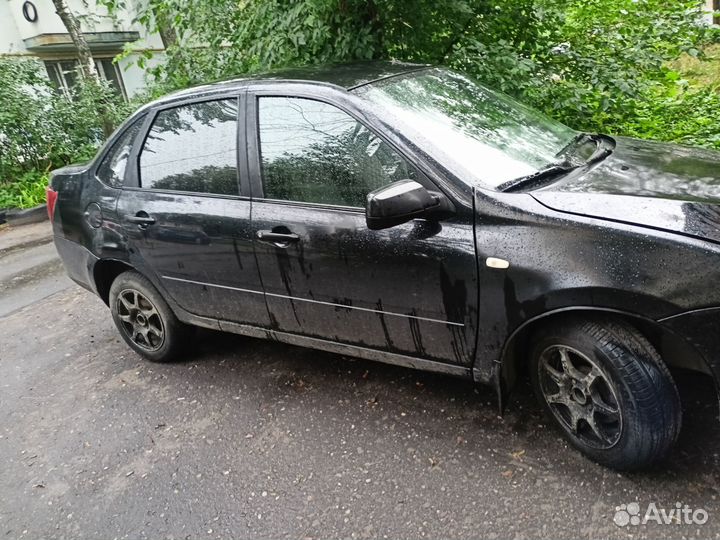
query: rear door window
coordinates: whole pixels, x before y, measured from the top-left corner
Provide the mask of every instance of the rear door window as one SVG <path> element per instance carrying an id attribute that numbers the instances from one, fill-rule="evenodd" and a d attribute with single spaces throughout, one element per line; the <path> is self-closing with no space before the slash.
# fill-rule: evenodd
<path id="1" fill-rule="evenodd" d="M 225 195 L 238 195 L 237 152 L 237 116 L 238 108 L 236 99 L 219 100 L 194 103 L 160 111 L 156 116 L 146 139 L 140 155 L 140 186 L 147 189 L 166 190 Z"/>

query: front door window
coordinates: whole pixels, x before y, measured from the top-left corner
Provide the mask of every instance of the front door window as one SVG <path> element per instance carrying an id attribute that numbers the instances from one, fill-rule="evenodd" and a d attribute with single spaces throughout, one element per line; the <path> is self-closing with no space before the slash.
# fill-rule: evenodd
<path id="1" fill-rule="evenodd" d="M 284 200 L 351 207 L 365 207 L 367 193 L 398 180 L 417 177 L 414 169 L 386 143 L 346 113 L 331 105 L 310 99 L 281 97 L 262 97 L 259 101 L 260 146 L 263 184 L 266 199 Z"/>

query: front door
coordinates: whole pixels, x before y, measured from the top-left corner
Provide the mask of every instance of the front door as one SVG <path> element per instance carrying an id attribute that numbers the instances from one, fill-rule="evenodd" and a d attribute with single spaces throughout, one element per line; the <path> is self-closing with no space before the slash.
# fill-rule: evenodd
<path id="1" fill-rule="evenodd" d="M 255 234 L 254 247 L 273 327 L 280 331 L 448 363 L 470 365 L 473 359 L 477 313 L 477 286 L 472 211 L 460 209 L 456 217 L 438 224 L 419 219 L 387 230 L 373 231 L 367 228 L 363 209 L 368 192 L 400 179 L 412 178 L 435 190 L 429 179 L 372 131 L 337 106 L 318 100 L 267 95 L 251 97 L 248 121 L 249 159 L 254 162 L 252 226 Z"/>
<path id="2" fill-rule="evenodd" d="M 195 315 L 263 326 L 270 325 L 253 251 L 249 197 L 241 197 L 237 166 L 238 98 L 231 98 L 194 102 L 162 109 L 154 117 L 144 142 L 136 152 L 138 163 L 136 177 L 128 180 L 118 203 L 118 213 L 129 242 L 132 264 L 145 273 L 154 276 L 179 306 Z"/>

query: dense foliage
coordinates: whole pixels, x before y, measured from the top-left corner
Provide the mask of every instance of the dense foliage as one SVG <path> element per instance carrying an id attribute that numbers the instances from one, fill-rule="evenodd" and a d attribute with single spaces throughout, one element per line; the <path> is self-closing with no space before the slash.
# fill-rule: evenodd
<path id="1" fill-rule="evenodd" d="M 706 125 L 720 121 L 720 99 L 716 92 L 689 88 L 678 74 L 665 65 L 682 53 L 697 57 L 710 32 L 701 22 L 702 10 L 700 0 L 417 0 L 272 0 L 195 2 L 190 0 L 147 0 L 138 16 L 152 31 L 170 23 L 178 39 L 167 51 L 167 62 L 152 70 L 161 90 L 282 66 L 377 58 L 390 58 L 418 62 L 441 63 L 464 71 L 551 114 L 578 129 L 647 136 L 717 146 L 717 138 L 706 138 Z M 666 129 L 678 115 L 684 119 L 682 129 Z M 111 6 L 119 7 L 123 0 L 106 0 Z M 698 114 L 691 108 L 701 103 Z M 698 136 L 692 136 L 697 124 Z"/>
<path id="2" fill-rule="evenodd" d="M 52 169 L 70 163 L 89 159 L 103 140 L 103 120 L 118 122 L 127 112 L 121 100 L 113 94 L 109 87 L 102 85 L 79 83 L 75 88 L 71 97 L 64 96 L 51 87 L 40 62 L 28 59 L 0 59 L 0 101 L 3 105 L 0 111 L 0 207 L 29 207 L 44 201 L 47 172 Z M 100 110 L 106 113 L 106 119 L 100 114 Z"/>

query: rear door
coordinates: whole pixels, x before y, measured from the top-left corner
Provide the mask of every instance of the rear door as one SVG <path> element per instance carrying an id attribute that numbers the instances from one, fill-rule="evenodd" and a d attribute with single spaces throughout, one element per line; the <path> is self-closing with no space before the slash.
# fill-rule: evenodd
<path id="1" fill-rule="evenodd" d="M 247 194 L 247 179 L 241 178 L 238 167 L 238 111 L 242 96 L 227 96 L 222 98 L 201 100 L 167 106 L 155 112 L 147 121 L 145 138 L 135 145 L 133 157 L 137 166 L 127 180 L 118 204 L 118 213 L 129 244 L 131 263 L 141 271 L 154 277 L 180 307 L 195 315 L 263 326 L 267 326 L 269 321 L 254 255 L 250 224 L 250 200 Z"/>
<path id="2" fill-rule="evenodd" d="M 364 207 L 368 192 L 401 179 L 412 178 L 430 188 L 437 189 L 423 172 L 368 126 L 335 103 L 307 97 L 260 91 L 248 94 L 248 142 L 253 194 L 253 223 L 255 251 L 274 328 L 283 331 L 341 343 L 454 364 L 469 365 L 473 360 L 477 314 L 477 287 L 472 208 L 459 208 L 456 217 L 438 224 L 419 219 L 387 230 L 373 231 L 366 228 Z"/>

